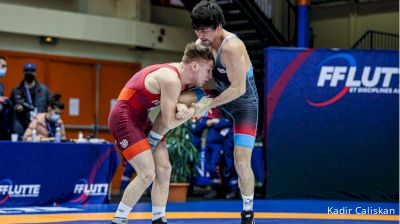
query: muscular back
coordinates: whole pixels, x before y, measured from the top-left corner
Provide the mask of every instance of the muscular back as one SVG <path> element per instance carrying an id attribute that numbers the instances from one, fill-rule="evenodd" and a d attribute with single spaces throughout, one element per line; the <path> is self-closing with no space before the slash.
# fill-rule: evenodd
<path id="1" fill-rule="evenodd" d="M 163 70 L 168 69 L 167 74 L 164 73 L 163 75 L 169 75 L 169 73 L 178 73 L 177 69 L 170 65 L 164 64 L 155 65 L 149 66 L 141 70 L 132 77 L 127 83 L 119 95 L 118 100 L 124 102 L 127 108 L 133 112 L 137 116 L 141 115 L 146 116 L 150 110 L 160 105 L 160 88 L 157 82 L 157 76 L 161 74 L 161 72 L 156 72 L 159 70 Z M 172 76 L 176 76 L 176 74 L 171 74 Z"/>

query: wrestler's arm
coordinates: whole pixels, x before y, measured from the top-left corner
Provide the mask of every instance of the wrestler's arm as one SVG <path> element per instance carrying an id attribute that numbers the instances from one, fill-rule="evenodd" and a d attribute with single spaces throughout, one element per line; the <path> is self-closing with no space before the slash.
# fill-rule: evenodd
<path id="1" fill-rule="evenodd" d="M 246 64 L 246 56 L 245 52 L 246 50 L 243 44 L 240 40 L 235 40 L 233 39 L 225 44 L 225 46 L 222 51 L 221 60 L 225 67 L 226 68 L 227 76 L 231 84 L 230 86 L 219 95 L 213 99 L 209 107 L 212 108 L 228 103 L 234 100 L 243 95 L 246 91 L 246 71 L 247 73 Z"/>
<path id="2" fill-rule="evenodd" d="M 178 108 L 178 104 L 185 104 L 189 109 L 191 105 L 199 101 L 199 98 L 204 97 L 202 96 L 206 94 L 201 94 L 200 91 L 198 91 L 191 89 L 193 90 L 189 90 L 181 92 L 178 98 L 178 102 L 177 107 Z M 165 128 L 161 123 L 161 112 L 157 117 L 153 125 L 153 129 L 152 130 L 161 135 L 163 135 L 168 132 L 169 129 Z M 189 111 L 185 114 L 189 114 L 190 116 L 191 111 Z M 176 111 L 179 112 L 178 110 Z M 179 113 L 175 114 L 176 115 Z"/>
<path id="3" fill-rule="evenodd" d="M 161 91 L 160 106 L 160 112 L 156 119 L 152 130 L 161 135 L 164 135 L 169 130 L 174 128 L 182 124 L 191 118 L 195 112 L 195 109 L 192 107 L 188 109 L 189 111 L 188 116 L 181 119 L 176 119 L 176 104 L 178 103 L 178 99 L 181 89 L 176 87 L 180 85 L 180 80 L 175 76 L 165 76 L 160 82 Z"/>
<path id="4" fill-rule="evenodd" d="M 246 49 L 243 43 L 239 40 L 233 40 L 226 43 L 222 51 L 221 56 L 221 61 L 225 66 L 228 78 L 231 84 L 228 88 L 224 90 L 221 94 L 214 98 L 210 103 L 206 104 L 196 103 L 194 105 L 196 109 L 196 114 L 202 114 L 211 109 L 216 107 L 230 102 L 234 100 L 243 95 L 246 91 L 246 74 L 247 70 L 246 61 Z"/>
<path id="5" fill-rule="evenodd" d="M 178 99 L 178 103 L 184 104 L 189 107 L 194 103 L 201 101 L 202 98 L 203 100 L 203 97 L 208 97 L 204 89 L 200 88 L 192 88 L 192 89 L 181 92 Z"/>

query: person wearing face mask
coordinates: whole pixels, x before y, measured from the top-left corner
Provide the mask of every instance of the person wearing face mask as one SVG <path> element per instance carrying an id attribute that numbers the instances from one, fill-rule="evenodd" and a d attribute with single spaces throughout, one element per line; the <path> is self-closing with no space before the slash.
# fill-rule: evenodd
<path id="1" fill-rule="evenodd" d="M 24 75 L 24 80 L 16 87 L 12 90 L 11 99 L 13 103 L 16 116 L 16 118 L 14 121 L 14 132 L 17 133 L 21 137 L 24 133 L 29 124 L 33 118 L 37 113 L 41 113 L 46 112 L 50 102 L 51 98 L 51 93 L 47 87 L 43 84 L 36 80 L 36 65 L 32 63 L 25 64 L 23 69 Z"/>
<path id="2" fill-rule="evenodd" d="M 36 141 L 54 141 L 55 139 L 56 128 L 60 126 L 61 132 L 61 139 L 66 139 L 66 135 L 64 126 L 62 121 L 60 117 L 63 112 L 64 108 L 64 103 L 60 100 L 62 95 L 58 94 L 54 94 L 50 103 L 47 113 L 38 113 L 35 117 L 30 123 L 23 137 L 23 141 L 32 141 L 32 134 L 33 130 L 36 130 Z"/>
<path id="3" fill-rule="evenodd" d="M 5 57 L 0 55 L 0 78 L 1 78 L 5 77 L 7 70 L 7 64 L 6 59 Z M 4 83 L 0 81 L 0 103 L 2 103 L 8 98 L 4 96 Z"/>
<path id="4" fill-rule="evenodd" d="M 14 111 L 13 110 L 12 103 L 8 97 L 4 95 L 4 85 L 2 81 L 1 80 L 5 77 L 7 70 L 7 65 L 6 58 L 0 55 L 0 136 L 0 140 L 10 140 L 10 135 L 12 131 L 12 127 Z"/>

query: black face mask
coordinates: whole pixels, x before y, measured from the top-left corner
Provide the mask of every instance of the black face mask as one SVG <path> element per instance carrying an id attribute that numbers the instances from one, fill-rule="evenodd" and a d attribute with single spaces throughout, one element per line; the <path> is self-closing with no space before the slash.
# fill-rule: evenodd
<path id="1" fill-rule="evenodd" d="M 24 80 L 28 83 L 32 83 L 35 79 L 35 75 L 28 73 L 26 74 L 24 74 Z"/>

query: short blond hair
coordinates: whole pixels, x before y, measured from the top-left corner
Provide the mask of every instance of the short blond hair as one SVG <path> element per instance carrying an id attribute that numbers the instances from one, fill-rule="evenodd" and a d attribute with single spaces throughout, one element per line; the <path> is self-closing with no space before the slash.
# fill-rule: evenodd
<path id="1" fill-rule="evenodd" d="M 202 59 L 208 61 L 213 61 L 214 59 L 212 53 L 209 48 L 201 45 L 194 42 L 191 42 L 186 45 L 183 58 L 182 59 L 182 60 L 185 64 L 193 62 L 195 60 Z"/>

